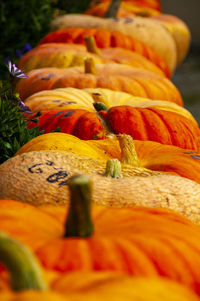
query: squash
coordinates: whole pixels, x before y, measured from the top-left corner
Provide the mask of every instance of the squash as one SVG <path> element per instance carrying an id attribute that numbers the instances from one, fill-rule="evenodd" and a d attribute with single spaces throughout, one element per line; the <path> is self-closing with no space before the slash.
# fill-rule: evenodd
<path id="1" fill-rule="evenodd" d="M 55 31 L 48 34 L 39 41 L 39 45 L 46 43 L 70 43 L 81 44 L 85 45 L 84 37 L 93 37 L 96 43 L 98 48 L 116 48 L 114 47 L 130 50 L 143 56 L 149 60 L 165 73 L 167 77 L 170 77 L 170 72 L 166 62 L 162 57 L 149 46 L 137 40 L 130 36 L 124 34 L 118 31 L 110 31 L 106 29 L 96 28 L 85 28 L 76 27 L 74 28 L 66 28 Z"/>
<path id="2" fill-rule="evenodd" d="M 51 90 L 47 90 L 41 91 L 32 95 L 24 100 L 25 103 L 31 110 L 34 113 L 41 111 L 55 110 L 78 109 L 86 109 L 91 112 L 97 111 L 94 108 L 94 103 L 99 102 L 104 103 L 107 108 L 120 105 L 129 105 L 134 107 L 149 108 L 155 108 L 168 111 L 174 112 L 179 114 L 191 120 L 198 125 L 197 122 L 189 111 L 173 102 L 156 100 L 151 100 L 147 98 L 133 96 L 127 93 L 119 91 L 114 91 L 109 89 L 97 88 L 79 89 L 73 88 L 67 87 L 69 88 L 60 88 Z"/>
<path id="3" fill-rule="evenodd" d="M 53 280 L 49 281 L 51 287 L 50 289 L 45 278 L 49 273 L 44 274 L 37 259 L 29 249 L 17 241 L 5 234 L 1 233 L 0 236 L 1 261 L 7 266 L 11 279 L 11 284 L 7 283 L 0 292 L 0 298 L 2 301 L 23 300 L 46 300 L 51 301 L 84 300 L 102 300 L 102 296 L 106 300 L 116 299 L 114 300 L 121 300 L 125 295 L 127 300 L 137 301 L 139 296 L 141 301 L 146 301 L 150 298 L 154 301 L 158 301 L 158 292 L 162 300 L 173 301 L 175 297 L 177 301 L 198 301 L 197 295 L 190 290 L 179 284 L 170 280 L 165 280 L 161 278 L 147 278 L 141 277 L 133 278 L 119 273 L 105 272 L 91 273 L 77 272 L 67 273 L 63 275 L 54 272 Z M 0 281 L 2 281 L 2 273 L 0 273 Z"/>
<path id="4" fill-rule="evenodd" d="M 164 145 L 156 142 L 148 141 L 133 140 L 128 136 L 122 135 L 116 138 L 114 136 L 103 140 L 90 140 L 84 141 L 74 136 L 62 133 L 49 133 L 37 137 L 31 140 L 19 149 L 16 155 L 20 155 L 20 154 L 34 151 L 49 150 L 59 150 L 69 152 L 98 160 L 107 160 L 115 158 L 120 160 L 122 156 L 137 156 L 138 167 L 141 167 L 156 171 L 166 172 L 178 175 L 193 180 L 200 184 L 200 154 L 190 150 L 184 150 L 176 146 Z M 131 149 L 131 153 L 127 154 L 125 150 L 128 148 Z M 136 163 L 134 163 L 135 167 Z"/>
<path id="5" fill-rule="evenodd" d="M 175 69 L 177 64 L 177 50 L 175 41 L 170 32 L 165 29 L 164 26 L 154 19 L 139 17 L 138 16 L 130 18 L 118 18 L 113 19 L 111 18 L 105 19 L 93 16 L 77 14 L 69 14 L 56 17 L 51 24 L 51 30 L 54 31 L 59 29 L 76 27 L 93 28 L 98 28 L 107 29 L 111 31 L 119 31 L 124 34 L 129 35 L 138 40 L 146 44 L 155 50 L 167 63 L 172 74 Z"/>
<path id="6" fill-rule="evenodd" d="M 117 134 L 129 134 L 133 139 L 146 141 L 147 140 L 159 142 L 168 145 L 174 145 L 185 149 L 189 149 L 199 151 L 200 147 L 200 130 L 197 124 L 185 117 L 177 113 L 152 107 L 147 108 L 127 106 L 116 106 L 111 108 L 107 111 L 100 111 L 99 115 L 84 109 L 76 109 L 43 111 L 41 115 L 38 118 L 38 124 L 30 121 L 27 128 L 31 128 L 38 126 L 40 130 L 44 130 L 44 133 L 48 133 L 59 128 L 61 132 L 71 134 L 81 139 L 87 140 L 92 139 L 104 139 L 112 133 Z M 100 106 L 101 110 L 103 104 L 95 103 L 95 107 Z M 36 115 L 31 115 L 30 118 L 32 118 Z"/>
<path id="7" fill-rule="evenodd" d="M 81 89 L 86 88 L 107 88 L 112 90 L 126 92 L 135 96 L 146 97 L 151 99 L 155 99 L 171 101 L 183 106 L 182 98 L 179 91 L 171 81 L 165 77 L 145 70 L 140 70 L 126 65 L 113 63 L 109 64 L 94 65 L 93 61 L 85 59 L 85 66 L 73 67 L 65 69 L 51 68 L 44 68 L 33 70 L 27 73 L 28 78 L 22 79 L 19 80 L 14 91 L 19 93 L 21 98 L 24 99 L 37 92 L 44 90 L 49 90 L 57 88 L 72 87 Z"/>
<path id="8" fill-rule="evenodd" d="M 124 3 L 135 6 L 141 8 L 151 8 L 149 9 L 158 10 L 156 11 L 161 12 L 161 5 L 160 0 L 123 0 L 122 3 Z M 99 3 L 111 2 L 110 1 L 110 0 L 93 0 L 91 3 L 91 8 Z"/>
<path id="9" fill-rule="evenodd" d="M 136 276 L 153 277 L 157 275 L 179 282 L 199 293 L 200 281 L 199 273 L 200 259 L 199 255 L 200 249 L 199 239 L 200 237 L 199 226 L 196 226 L 183 217 L 171 211 L 158 208 L 152 209 L 144 207 L 138 207 L 126 209 L 109 209 L 102 211 L 102 209 L 94 207 L 90 217 L 91 188 L 88 184 L 87 177 L 76 176 L 68 181 L 71 198 L 66 220 L 62 236 L 51 240 L 36 251 L 36 253 L 43 267 L 49 270 L 55 270 L 63 273 L 67 271 L 94 271 L 117 271 Z"/>
<path id="10" fill-rule="evenodd" d="M 68 182 L 68 178 L 76 174 L 89 174 L 94 186 L 93 200 L 95 203 L 109 207 L 129 207 L 134 205 L 143 206 L 169 208 L 183 214 L 194 222 L 199 224 L 199 208 L 200 186 L 198 183 L 182 177 L 154 171 L 138 166 L 138 161 L 126 154 L 130 152 L 129 147 L 122 157 L 121 173 L 119 162 L 115 160 L 109 160 L 106 165 L 106 160 L 97 160 L 84 156 L 63 151 L 36 151 L 22 154 L 9 159 L 0 166 L 0 199 L 14 199 L 23 202 L 27 202 L 37 206 L 46 204 L 61 205 L 69 202 L 69 192 L 66 186 Z M 124 162 L 124 158 L 128 157 L 128 161 Z M 105 170 L 107 175 L 105 177 Z"/>
<path id="11" fill-rule="evenodd" d="M 69 44 L 53 43 L 43 44 L 38 46 L 34 48 L 23 56 L 20 60 L 18 65 L 19 69 L 27 73 L 29 71 L 35 69 L 47 67 L 51 67 L 66 68 L 80 65 L 84 65 L 84 59 L 87 57 L 92 57 L 95 63 L 113 63 L 111 62 L 126 64 L 138 69 L 147 70 L 161 75 L 165 75 L 160 69 L 151 62 L 144 57 L 137 53 L 127 50 L 119 48 L 110 48 L 104 49 L 98 54 L 97 52 L 100 51 L 97 47 L 95 50 L 96 52 L 94 52 L 94 41 L 93 40 L 91 48 L 87 50 L 84 46 L 76 44 Z M 79 48 L 83 48 L 80 52 Z"/>

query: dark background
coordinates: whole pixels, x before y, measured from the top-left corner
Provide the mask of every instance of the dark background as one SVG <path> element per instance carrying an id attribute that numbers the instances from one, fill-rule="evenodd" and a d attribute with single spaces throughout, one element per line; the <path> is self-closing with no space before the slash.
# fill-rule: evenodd
<path id="1" fill-rule="evenodd" d="M 174 15 L 182 19 L 188 26 L 191 32 L 191 36 L 192 36 L 190 49 L 186 58 L 176 70 L 172 78 L 172 80 L 181 93 L 184 101 L 185 106 L 193 115 L 196 119 L 200 126 L 200 0 L 161 0 L 163 13 L 170 14 Z"/>

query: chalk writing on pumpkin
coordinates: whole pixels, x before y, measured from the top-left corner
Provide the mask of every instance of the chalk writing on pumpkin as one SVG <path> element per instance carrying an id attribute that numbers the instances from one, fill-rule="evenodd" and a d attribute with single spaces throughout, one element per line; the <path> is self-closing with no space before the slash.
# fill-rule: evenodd
<path id="1" fill-rule="evenodd" d="M 183 154 L 188 154 L 193 158 L 197 160 L 200 160 L 200 154 L 192 151 L 188 152 L 183 152 Z"/>

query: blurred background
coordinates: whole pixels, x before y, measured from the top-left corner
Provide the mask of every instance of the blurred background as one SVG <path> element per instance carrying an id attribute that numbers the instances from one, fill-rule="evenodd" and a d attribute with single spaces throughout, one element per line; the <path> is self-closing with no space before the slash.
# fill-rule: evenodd
<path id="1" fill-rule="evenodd" d="M 186 58 L 177 69 L 172 78 L 172 80 L 177 87 L 181 93 L 183 97 L 185 106 L 193 115 L 197 120 L 200 126 L 200 0 L 161 0 L 163 13 L 170 14 L 174 15 L 182 19 L 188 26 L 191 32 L 192 37 L 190 50 Z"/>

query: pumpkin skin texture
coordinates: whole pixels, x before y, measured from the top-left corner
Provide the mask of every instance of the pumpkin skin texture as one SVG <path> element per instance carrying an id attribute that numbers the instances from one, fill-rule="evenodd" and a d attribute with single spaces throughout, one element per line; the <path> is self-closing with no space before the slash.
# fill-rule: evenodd
<path id="1" fill-rule="evenodd" d="M 131 36 L 146 44 L 155 50 L 167 63 L 172 74 L 175 69 L 177 62 L 177 50 L 175 42 L 172 36 L 158 21 L 148 18 L 143 18 L 138 16 L 130 18 L 114 18 L 116 19 L 109 18 L 105 19 L 93 16 L 77 14 L 70 14 L 66 15 L 60 16 L 54 19 L 51 24 L 52 30 L 53 31 L 64 28 L 78 27 L 82 27 L 89 28 L 87 27 L 107 29 L 111 31 L 119 31 L 123 33 Z"/>
<path id="2" fill-rule="evenodd" d="M 87 57 L 91 57 L 95 63 L 113 63 L 111 62 L 126 64 L 138 69 L 147 70 L 153 72 L 157 74 L 164 75 L 164 73 L 154 64 L 139 54 L 131 51 L 119 48 L 109 48 L 101 50 L 101 55 L 94 54 L 88 51 L 84 46 L 75 44 L 47 43 L 49 44 L 43 44 L 36 47 L 24 55 L 20 60 L 18 64 L 20 70 L 22 70 L 26 73 L 31 70 L 40 68 L 49 67 L 66 68 L 75 66 L 84 65 L 84 59 Z M 82 48 L 80 52 L 79 48 Z"/>
<path id="3" fill-rule="evenodd" d="M 135 149 L 139 160 L 139 167 L 147 168 L 147 169 L 175 174 L 189 179 L 195 181 L 200 184 L 200 154 L 190 150 L 184 150 L 175 146 L 164 145 L 157 142 L 134 140 Z M 90 140 L 84 141 L 74 136 L 62 133 L 50 133 L 48 134 L 41 135 L 31 140 L 19 149 L 15 155 L 20 155 L 20 154 L 34 151 L 49 150 L 59 150 L 69 152 L 98 160 L 106 160 L 114 158 L 121 159 L 121 149 L 118 140 L 114 136 L 103 140 Z"/>
<path id="4" fill-rule="evenodd" d="M 84 37 L 93 36 L 98 48 L 121 48 L 125 49 L 130 50 L 143 56 L 149 60 L 161 69 L 165 73 L 167 77 L 170 77 L 170 73 L 169 68 L 167 64 L 163 58 L 151 47 L 130 36 L 124 34 L 118 31 L 110 31 L 105 29 L 97 28 L 92 28 L 77 27 L 73 28 L 64 28 L 48 34 L 40 40 L 39 44 L 50 43 L 70 43 L 81 44 L 85 45 Z"/>
<path id="5" fill-rule="evenodd" d="M 196 121 L 190 112 L 186 109 L 172 102 L 167 101 L 151 100 L 147 99 L 149 98 L 136 97 L 124 92 L 98 88 L 90 89 L 78 89 L 68 87 L 70 88 L 61 88 L 50 90 L 45 90 L 34 94 L 24 100 L 25 104 L 30 108 L 33 113 L 38 112 L 50 110 L 81 109 L 86 109 L 92 112 L 96 111 L 94 108 L 94 102 L 98 102 L 98 100 L 105 104 L 107 108 L 120 105 L 129 105 L 134 107 L 151 108 L 151 107 L 163 110 L 175 112 L 191 120 L 198 125 Z"/>
<path id="6" fill-rule="evenodd" d="M 107 111 L 102 111 L 102 115 L 103 117 L 109 125 L 112 131 L 116 134 L 121 133 L 130 135 L 133 139 L 140 140 L 147 140 L 154 141 L 169 145 L 174 145 L 183 148 L 192 149 L 198 152 L 200 148 L 199 142 L 200 134 L 200 130 L 198 126 L 184 117 L 177 114 L 173 112 L 166 112 L 166 111 L 153 108 L 148 109 L 142 108 L 134 108 L 130 106 L 117 106 L 113 107 Z M 157 129 L 154 132 L 153 129 Z"/>
<path id="7" fill-rule="evenodd" d="M 0 199 L 14 199 L 23 202 L 27 202 L 36 206 L 48 204 L 61 205 L 68 203 L 69 199 L 69 192 L 67 186 L 68 177 L 78 174 L 88 174 L 93 182 L 93 200 L 95 203 L 109 207 L 123 207 L 138 206 L 159 207 L 168 208 L 180 213 L 191 219 L 194 223 L 199 223 L 199 208 L 200 184 L 182 177 L 153 171 L 138 167 L 136 167 L 126 164 L 122 164 L 122 172 L 123 178 L 119 179 L 102 176 L 105 172 L 106 161 L 101 161 L 67 152 L 61 151 L 36 151 L 22 154 L 8 160 L 0 166 Z"/>
<path id="8" fill-rule="evenodd" d="M 31 249 L 35 250 L 42 245 L 44 241 L 48 241 L 50 237 L 55 237 L 58 233 L 62 231 L 62 227 L 60 223 L 54 216 L 50 214 L 51 210 L 50 209 L 48 213 L 33 206 L 15 200 L 5 199 L 1 199 L 0 202 L 1 213 L 0 214 L 0 229 L 14 238 L 19 240 L 21 243 L 26 244 L 31 247 Z"/>
<path id="9" fill-rule="evenodd" d="M 149 8 L 159 11 L 157 12 L 161 12 L 161 4 L 159 0 L 123 0 L 122 3 L 127 3 L 131 5 L 143 8 Z M 110 2 L 110 0 L 93 0 L 91 4 L 92 7 L 100 3 Z"/>
<path id="10" fill-rule="evenodd" d="M 106 111 L 98 112 L 106 122 L 108 126 L 106 127 L 102 120 L 95 113 L 80 109 L 76 109 L 56 111 L 44 111 L 41 116 L 37 117 L 39 121 L 37 125 L 33 122 L 29 123 L 28 128 L 32 128 L 38 125 L 39 130 L 44 130 L 44 133 L 49 133 L 59 127 L 60 131 L 65 133 L 74 135 L 79 138 L 84 140 L 97 139 L 105 139 L 107 135 L 112 133 L 117 134 L 129 134 L 133 139 L 146 141 L 147 140 L 154 141 L 168 145 L 174 145 L 185 149 L 189 149 L 199 151 L 200 147 L 199 144 L 200 130 L 197 124 L 181 115 L 173 112 L 151 108 L 136 108 L 129 106 L 116 106 Z"/>
<path id="11" fill-rule="evenodd" d="M 75 270 L 90 271 L 94 270 L 99 271 L 118 271 L 135 276 L 153 277 L 157 275 L 174 280 L 185 285 L 194 291 L 199 292 L 199 256 L 200 248 L 198 239 L 199 237 L 199 227 L 192 224 L 185 223 L 180 217 L 176 218 L 171 212 L 162 210 L 160 215 L 160 209 L 158 208 L 151 210 L 144 207 L 136 207 L 127 209 L 107 209 L 104 215 L 99 210 L 97 215 L 92 214 L 95 228 L 95 233 L 87 238 L 63 236 L 52 240 L 37 250 L 37 255 L 44 268 L 51 270 L 56 270 L 62 273 Z M 110 214 L 113 214 L 111 223 Z M 104 232 L 104 227 L 106 227 L 106 235 Z M 71 256 L 71 254 L 76 254 L 76 256 Z M 192 253 L 193 257 L 188 255 Z"/>
<path id="12" fill-rule="evenodd" d="M 129 2 L 121 2 L 121 4 L 117 12 L 116 18 L 117 17 L 123 17 L 136 16 L 140 16 L 147 17 L 160 15 L 160 13 L 156 10 L 150 8 L 144 7 L 140 7 L 136 6 Z M 105 3 L 100 3 L 94 6 L 86 11 L 85 14 L 91 15 L 99 17 L 104 17 L 109 7 L 110 3 L 108 2 L 103 2 Z"/>
<path id="13" fill-rule="evenodd" d="M 38 117 L 39 122 L 36 124 L 30 121 L 28 125 L 30 129 L 36 126 L 38 126 L 40 130 L 44 130 L 44 133 L 48 133 L 56 129 L 56 128 L 60 128 L 60 131 L 66 133 L 74 135 L 81 139 L 87 140 L 92 139 L 101 139 L 105 137 L 106 132 L 104 129 L 100 119 L 95 113 L 80 109 L 72 110 L 68 110 L 54 111 L 44 111 L 41 116 Z M 30 116 L 31 119 L 34 115 Z"/>
<path id="14" fill-rule="evenodd" d="M 44 68 L 33 70 L 27 73 L 28 78 L 20 79 L 16 86 L 15 91 L 19 93 L 21 98 L 24 99 L 37 92 L 44 90 L 48 90 L 67 87 L 72 87 L 80 89 L 87 88 L 107 88 L 112 90 L 126 92 L 135 96 L 146 97 L 150 99 L 171 101 L 183 106 L 183 102 L 180 93 L 173 83 L 168 79 L 160 75 L 144 70 L 140 70 L 126 65 L 111 63 L 113 64 L 100 65 L 96 65 L 97 75 L 90 73 L 85 73 L 84 67 L 72 67 L 67 69 L 49 68 Z"/>

